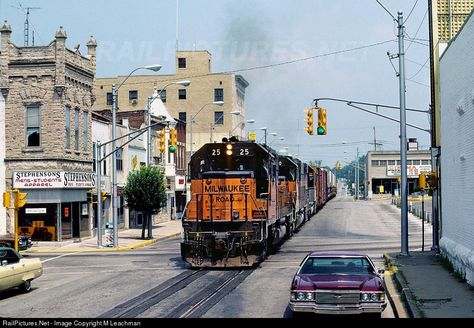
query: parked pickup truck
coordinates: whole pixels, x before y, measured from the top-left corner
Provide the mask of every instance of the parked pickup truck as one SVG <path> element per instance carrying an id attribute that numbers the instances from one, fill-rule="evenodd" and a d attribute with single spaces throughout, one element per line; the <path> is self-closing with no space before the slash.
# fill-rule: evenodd
<path id="1" fill-rule="evenodd" d="M 26 250 L 32 246 L 32 244 L 31 237 L 27 235 L 19 235 L 18 238 L 18 250 Z M 0 247 L 9 247 L 14 248 L 14 239 L 15 239 L 13 234 L 2 234 L 4 235 L 0 235 Z"/>

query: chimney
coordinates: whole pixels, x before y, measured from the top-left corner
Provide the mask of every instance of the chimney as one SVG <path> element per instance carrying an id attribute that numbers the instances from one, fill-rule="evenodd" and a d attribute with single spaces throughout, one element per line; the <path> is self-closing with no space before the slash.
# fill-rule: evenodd
<path id="1" fill-rule="evenodd" d="M 409 138 L 408 141 L 408 147 L 407 145 L 408 151 L 414 151 L 419 150 L 417 139 L 418 138 Z"/>
<path id="2" fill-rule="evenodd" d="M 65 67 L 66 47 L 65 42 L 66 44 L 67 34 L 61 25 L 60 28 L 55 34 L 56 44 L 56 77 L 55 86 L 65 86 Z"/>
<path id="3" fill-rule="evenodd" d="M 0 40 L 0 51 L 1 49 L 0 58 L 0 89 L 2 89 L 2 92 L 8 89 L 9 83 L 9 74 L 8 70 L 10 46 L 10 38 L 12 31 L 10 24 L 6 21 L 3 22 L 5 23 L 1 26 L 0 31 L 1 35 Z"/>

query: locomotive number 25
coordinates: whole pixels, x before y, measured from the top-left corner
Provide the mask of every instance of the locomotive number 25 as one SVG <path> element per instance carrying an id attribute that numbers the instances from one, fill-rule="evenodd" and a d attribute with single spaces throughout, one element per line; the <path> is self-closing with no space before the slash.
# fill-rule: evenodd
<path id="1" fill-rule="evenodd" d="M 212 149 L 211 151 L 211 155 L 214 156 L 219 156 L 221 154 L 221 150 L 219 149 Z"/>
<path id="2" fill-rule="evenodd" d="M 248 156 L 249 154 L 249 149 L 245 148 L 241 148 L 243 149 L 240 149 L 240 156 Z"/>

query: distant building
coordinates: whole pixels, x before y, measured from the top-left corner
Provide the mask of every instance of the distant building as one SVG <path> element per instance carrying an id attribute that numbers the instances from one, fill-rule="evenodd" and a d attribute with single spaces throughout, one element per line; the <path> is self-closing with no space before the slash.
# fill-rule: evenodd
<path id="1" fill-rule="evenodd" d="M 31 233 L 34 240 L 60 240 L 91 235 L 91 214 L 86 200 L 87 190 L 95 187 L 95 176 L 92 165 L 91 118 L 96 67 L 96 42 L 92 36 L 87 44 L 87 55 L 82 55 L 79 48 L 72 50 L 66 48 L 66 33 L 62 27 L 56 32 L 55 40 L 45 46 L 24 47 L 16 46 L 10 39 L 12 29 L 6 21 L 1 27 L 0 80 L 0 156 L 4 157 L 0 166 L 2 190 L 17 188 L 27 193 L 27 204 L 19 210 L 19 231 Z M 2 208 L 0 220 L 0 231 L 13 232 L 12 212 L 6 213 Z"/>
<path id="2" fill-rule="evenodd" d="M 366 168 L 366 197 L 370 199 L 377 194 L 387 194 L 394 195 L 399 194 L 400 163 L 400 151 L 370 151 L 367 153 Z M 408 146 L 407 159 L 408 192 L 411 193 L 418 187 L 418 177 L 421 172 L 431 172 L 431 152 L 428 150 L 418 150 L 416 139 L 412 139 Z"/>
<path id="3" fill-rule="evenodd" d="M 127 111 L 146 108 L 148 96 L 152 95 L 155 87 L 160 90 L 170 83 L 185 80 L 190 80 L 192 84 L 187 87 L 171 84 L 162 93 L 162 100 L 173 118 L 187 123 L 186 149 L 188 153 L 193 149 L 193 153 L 204 144 L 213 141 L 220 141 L 224 136 L 235 135 L 243 138 L 245 127 L 245 90 L 249 84 L 242 76 L 230 73 L 211 73 L 211 54 L 206 51 L 176 51 L 176 74 L 170 75 L 132 75 L 118 91 L 118 103 L 119 111 Z M 96 88 L 97 100 L 94 104 L 93 110 L 112 109 L 112 84 L 118 85 L 125 77 L 119 76 L 108 78 L 98 78 Z M 191 116 L 195 116 L 192 128 L 193 135 L 192 140 L 194 145 L 190 146 Z M 224 106 L 209 104 L 215 101 L 224 101 Z M 240 115 L 231 114 L 239 111 Z"/>
<path id="4" fill-rule="evenodd" d="M 470 285 L 474 285 L 474 223 L 473 219 L 474 207 L 474 90 L 474 58 L 472 54 L 474 49 L 474 18 L 472 13 L 458 34 L 449 44 L 440 60 L 441 145 L 442 149 L 441 160 L 441 201 L 442 217 L 440 231 L 440 250 L 453 264 L 456 270 L 464 275 Z"/>

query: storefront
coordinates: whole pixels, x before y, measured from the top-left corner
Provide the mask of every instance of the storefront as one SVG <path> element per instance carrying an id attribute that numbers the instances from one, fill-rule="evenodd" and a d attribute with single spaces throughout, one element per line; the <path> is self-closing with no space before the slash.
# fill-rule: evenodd
<path id="1" fill-rule="evenodd" d="M 27 193 L 27 204 L 18 211 L 18 221 L 19 231 L 32 235 L 32 240 L 43 241 L 58 241 L 87 236 L 91 236 L 91 217 L 90 208 L 87 202 L 87 190 L 96 188 L 96 177 L 94 172 L 42 171 L 14 171 L 13 176 L 13 187 Z"/>

